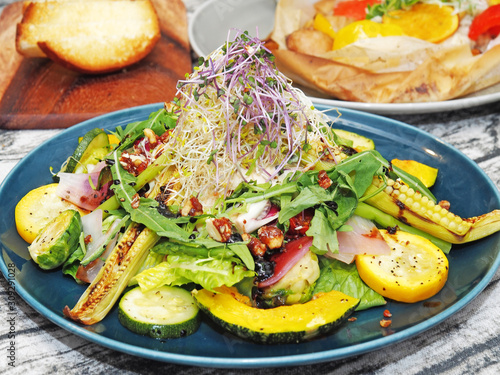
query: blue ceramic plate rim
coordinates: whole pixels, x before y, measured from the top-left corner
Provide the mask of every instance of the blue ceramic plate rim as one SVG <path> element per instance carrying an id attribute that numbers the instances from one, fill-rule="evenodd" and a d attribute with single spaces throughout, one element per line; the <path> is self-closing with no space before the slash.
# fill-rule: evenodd
<path id="1" fill-rule="evenodd" d="M 488 284 L 500 266 L 500 254 L 498 254 L 488 270 L 481 279 L 469 292 L 443 311 L 413 326 L 387 336 L 350 346 L 303 354 L 296 354 L 268 357 L 209 357 L 158 351 L 120 342 L 112 338 L 101 336 L 85 329 L 79 325 L 66 319 L 62 315 L 53 312 L 30 294 L 26 289 L 17 285 L 16 292 L 31 306 L 43 316 L 64 329 L 74 334 L 90 341 L 121 352 L 145 358 L 186 365 L 226 368 L 249 368 L 302 365 L 334 360 L 361 354 L 385 347 L 405 340 L 421 333 L 433 327 L 458 312 L 474 299 Z M 460 151 L 447 143 L 419 129 L 398 121 L 349 109 L 339 108 L 343 118 L 348 121 L 353 121 L 364 124 L 378 132 L 384 132 L 378 126 L 391 125 L 407 134 L 413 134 L 439 143 L 463 161 L 468 162 L 470 167 L 475 170 L 489 187 L 495 192 L 491 198 L 495 200 L 495 205 L 500 205 L 500 192 L 486 174 Z M 121 120 L 121 126 L 128 124 L 125 120 L 139 113 L 144 114 L 144 119 L 150 113 L 160 108 L 163 103 L 158 103 L 137 107 L 114 112 L 88 120 L 65 130 L 51 139 L 83 135 L 83 131 L 99 126 L 100 122 L 110 120 Z M 26 159 L 37 155 L 43 144 L 33 150 L 15 166 L 0 186 L 0 202 L 14 177 L 23 167 Z M 0 268 L 6 279 L 9 270 L 6 262 L 4 244 L 0 239 L 2 250 L 0 258 Z M 320 105 L 316 107 L 321 110 L 332 110 L 330 107 Z"/>

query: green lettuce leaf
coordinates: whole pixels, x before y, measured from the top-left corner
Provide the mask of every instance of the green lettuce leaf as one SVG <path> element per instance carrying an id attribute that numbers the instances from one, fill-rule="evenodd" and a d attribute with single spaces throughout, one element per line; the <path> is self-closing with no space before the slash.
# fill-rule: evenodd
<path id="1" fill-rule="evenodd" d="M 329 250 L 333 253 L 337 253 L 339 247 L 336 232 L 332 227 L 323 209 L 317 209 L 311 223 L 310 227 L 306 233 L 307 236 L 313 237 L 313 247 L 311 250 L 317 254 L 321 255 L 325 253 Z"/>
<path id="2" fill-rule="evenodd" d="M 85 254 L 80 246 L 70 255 L 70 256 L 63 265 L 62 268 L 62 273 L 66 275 L 72 276 L 76 282 L 80 283 L 81 282 L 78 278 L 77 280 L 76 275 L 81 261 L 85 255 Z"/>
<path id="3" fill-rule="evenodd" d="M 320 264 L 321 269 L 320 276 L 315 285 L 314 294 L 322 292 L 326 293 L 335 290 L 339 291 L 349 296 L 360 299 L 360 303 L 356 310 L 358 311 L 377 306 L 385 305 L 386 301 L 382 296 L 367 286 L 360 277 L 355 264 L 348 264 L 332 259 L 322 258 Z"/>
<path id="4" fill-rule="evenodd" d="M 211 290 L 224 285 L 231 286 L 239 282 L 246 277 L 253 277 L 255 273 L 246 269 L 237 258 L 232 257 L 224 258 L 202 258 L 179 253 L 168 256 L 166 261 L 152 268 L 146 270 L 135 276 L 135 278 L 142 290 L 149 290 L 164 285 L 183 285 L 192 282 L 201 286 L 206 289 Z"/>
<path id="5" fill-rule="evenodd" d="M 189 239 L 189 242 L 182 242 L 174 240 L 168 241 L 163 241 L 157 244 L 151 251 L 157 253 L 164 255 L 177 254 L 183 254 L 195 257 L 204 258 L 218 258 L 222 257 L 226 258 L 236 256 L 238 256 L 248 269 L 253 271 L 255 268 L 255 263 L 251 253 L 245 243 L 236 243 L 226 244 L 215 241 L 209 238 L 205 239 Z"/>
<path id="6" fill-rule="evenodd" d="M 185 231 L 176 224 L 174 220 L 167 218 L 159 213 L 157 209 L 158 204 L 155 200 L 141 197 L 139 202 L 139 206 L 135 208 L 131 207 L 136 192 L 133 186 L 136 184 L 137 178 L 125 170 L 119 163 L 121 152 L 115 150 L 111 156 L 112 164 L 111 169 L 113 176 L 113 180 L 120 182 L 117 184 L 112 184 L 111 187 L 117 197 L 120 204 L 131 216 L 132 221 L 143 224 L 156 233 L 161 236 L 179 239 L 188 239 L 189 233 Z"/>
<path id="7" fill-rule="evenodd" d="M 157 135 L 161 135 L 168 129 L 173 129 L 175 126 L 177 117 L 163 108 L 155 112 L 151 113 L 147 120 L 129 123 L 124 130 L 120 126 L 116 128 L 115 135 L 121 140 L 119 150 L 124 150 L 131 147 L 136 140 L 144 136 L 144 129 L 149 128 L 153 130 Z"/>

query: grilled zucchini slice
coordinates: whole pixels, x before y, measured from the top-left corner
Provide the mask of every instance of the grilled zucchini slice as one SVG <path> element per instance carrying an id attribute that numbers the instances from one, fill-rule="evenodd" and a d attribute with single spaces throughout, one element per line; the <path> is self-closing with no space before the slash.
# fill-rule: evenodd
<path id="1" fill-rule="evenodd" d="M 108 135 L 101 129 L 95 128 L 85 134 L 79 143 L 72 156 L 68 159 L 67 163 L 61 172 L 72 173 L 78 173 L 82 172 L 87 173 L 86 169 L 87 165 L 95 165 L 105 157 L 110 152 L 110 145 Z"/>
<path id="2" fill-rule="evenodd" d="M 118 313 L 119 320 L 123 326 L 136 333 L 159 339 L 168 339 L 184 337 L 193 334 L 198 328 L 201 322 L 199 314 L 199 310 L 194 299 L 188 291 L 179 287 L 164 286 L 143 292 L 141 290 L 139 286 L 125 293 L 121 299 L 119 304 Z"/>

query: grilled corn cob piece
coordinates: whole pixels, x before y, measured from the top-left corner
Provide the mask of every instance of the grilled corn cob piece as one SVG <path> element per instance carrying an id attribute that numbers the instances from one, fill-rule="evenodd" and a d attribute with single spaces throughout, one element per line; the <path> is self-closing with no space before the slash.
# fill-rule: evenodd
<path id="1" fill-rule="evenodd" d="M 470 242 L 487 236 L 500 230 L 500 209 L 480 216 L 464 219 L 419 193 L 400 181 L 395 181 L 391 179 L 384 181 L 380 177 L 375 177 L 372 184 L 365 193 L 367 198 L 364 202 L 387 213 L 401 221 L 426 232 L 436 237 L 455 244 Z M 380 192 L 375 194 L 380 188 L 384 189 Z"/>
<path id="2" fill-rule="evenodd" d="M 119 242 L 108 257 L 104 265 L 94 280 L 88 287 L 72 310 L 67 305 L 63 311 L 65 316 L 81 323 L 88 325 L 96 323 L 102 320 L 113 306 L 127 285 L 130 279 L 134 276 L 146 257 L 150 248 L 156 243 L 159 237 L 156 233 L 138 224 L 132 223 L 129 227 Z"/>

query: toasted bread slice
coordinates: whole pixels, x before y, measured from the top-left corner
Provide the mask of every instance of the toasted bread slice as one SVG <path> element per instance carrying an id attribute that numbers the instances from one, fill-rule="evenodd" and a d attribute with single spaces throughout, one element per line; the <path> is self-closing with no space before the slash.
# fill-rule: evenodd
<path id="1" fill-rule="evenodd" d="M 48 57 L 70 69 L 85 73 L 101 73 L 119 70 L 144 58 L 152 49 L 160 37 L 160 28 L 158 18 L 150 0 L 94 0 L 86 1 L 70 0 L 61 1 L 32 2 L 26 6 L 22 21 L 17 25 L 16 42 L 16 50 L 25 57 Z"/>

